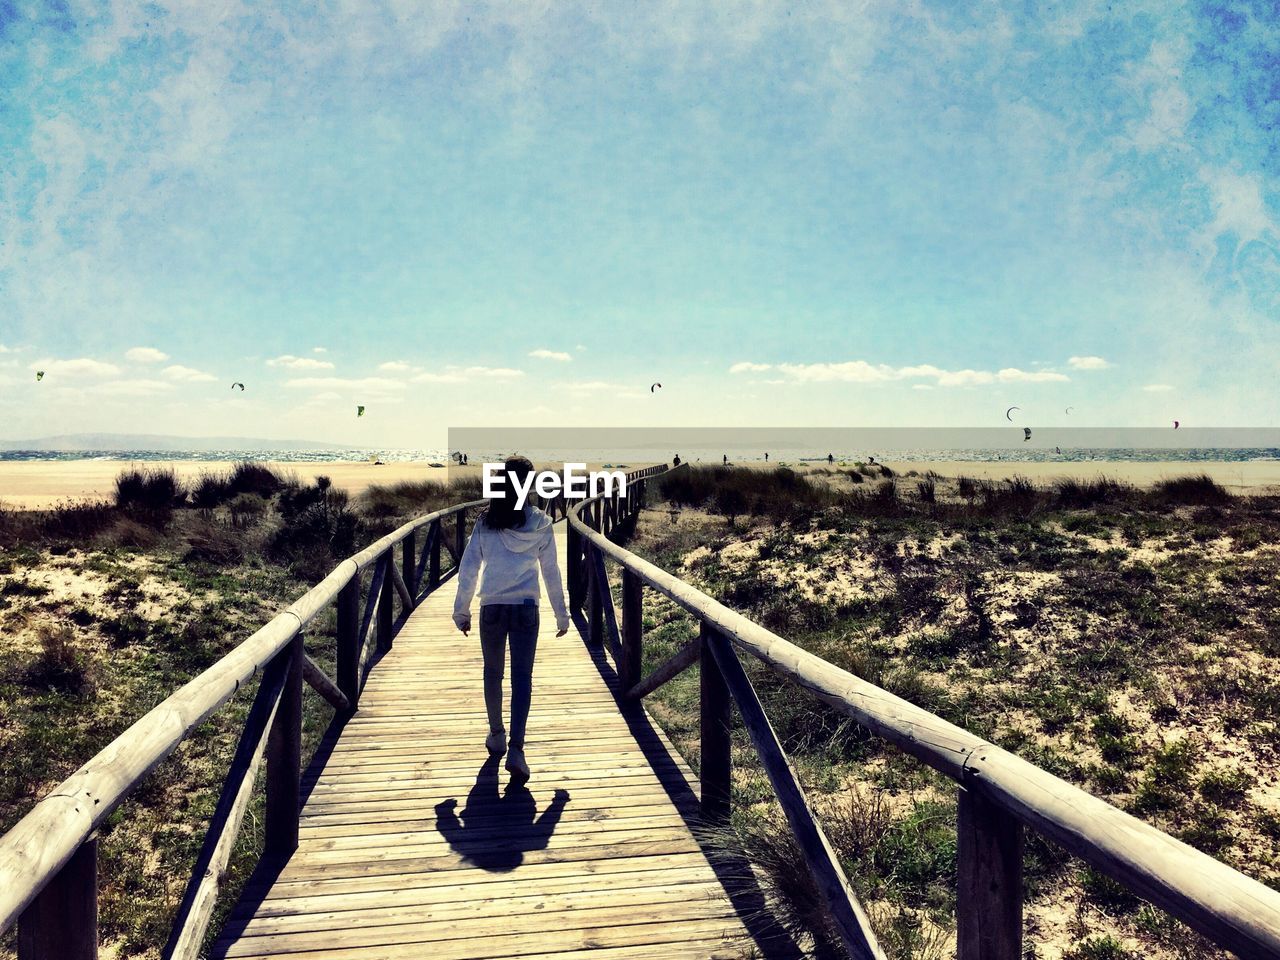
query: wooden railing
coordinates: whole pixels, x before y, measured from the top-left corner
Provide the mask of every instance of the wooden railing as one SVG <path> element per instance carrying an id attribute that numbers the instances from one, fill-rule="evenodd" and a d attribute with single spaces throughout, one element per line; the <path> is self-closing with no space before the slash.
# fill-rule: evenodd
<path id="1" fill-rule="evenodd" d="M 266 761 L 263 857 L 283 857 L 297 848 L 302 754 L 302 697 L 304 680 L 342 714 L 356 709 L 368 670 L 378 654 L 390 648 L 395 634 L 412 609 L 455 570 L 467 537 L 467 512 L 486 503 L 478 500 L 441 510 L 410 522 L 338 565 L 326 578 L 227 655 L 154 708 L 43 799 L 0 840 L 0 933 L 17 921 L 19 960 L 88 960 L 97 956 L 97 829 L 119 805 L 188 735 L 259 674 L 259 683 L 192 876 L 174 922 L 164 958 L 192 958 L 198 956 L 263 757 Z M 304 630 L 330 603 L 337 603 L 336 680 L 330 679 L 305 652 Z M 451 553 L 454 567 L 442 572 L 443 552 Z M 418 532 L 426 528 L 425 543 L 418 550 Z M 364 590 L 364 572 L 371 571 L 368 591 Z"/>
<path id="2" fill-rule="evenodd" d="M 1022 953 L 1022 857 L 1024 828 L 1029 827 L 1238 956 L 1252 960 L 1280 959 L 1280 893 L 979 737 L 805 651 L 615 543 L 610 536 L 622 516 L 632 521 L 643 497 L 585 501 L 569 509 L 570 547 L 567 572 L 574 609 L 589 606 L 590 640 L 608 647 L 627 699 L 638 700 L 701 659 L 701 813 L 709 824 L 727 823 L 731 802 L 730 726 L 734 701 L 848 954 L 856 958 L 884 956 L 736 654 L 741 649 L 877 735 L 950 777 L 958 783 L 957 927 L 959 960 L 1020 960 Z M 646 586 L 669 598 L 699 621 L 699 636 L 642 678 L 643 592 Z M 622 567 L 621 625 L 605 572 L 606 557 Z"/>

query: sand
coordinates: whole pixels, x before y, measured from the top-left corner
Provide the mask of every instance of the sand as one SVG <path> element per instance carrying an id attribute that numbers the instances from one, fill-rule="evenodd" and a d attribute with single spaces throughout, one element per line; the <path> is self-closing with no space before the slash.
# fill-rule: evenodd
<path id="1" fill-rule="evenodd" d="M 108 460 L 72 460 L 68 461 L 20 461 L 0 463 L 0 504 L 15 509 L 43 509 L 62 501 L 90 499 L 110 499 L 113 495 L 116 476 L 132 462 Z M 331 478 L 335 486 L 357 496 L 373 484 L 391 484 L 409 480 L 447 480 L 450 474 L 448 468 L 431 466 L 423 462 L 390 462 L 380 466 L 365 462 L 272 462 L 270 466 L 307 482 L 323 474 Z M 206 472 L 226 471 L 233 463 L 216 461 L 149 461 L 139 466 L 173 468 L 181 479 L 191 480 Z"/>
<path id="2" fill-rule="evenodd" d="M 1120 461 L 1015 463 L 954 461 L 904 462 L 889 460 L 884 463 L 898 473 L 935 471 L 945 477 L 966 476 L 996 480 L 1018 475 L 1043 483 L 1065 476 L 1083 478 L 1104 476 L 1144 486 L 1168 477 L 1206 473 L 1232 491 L 1257 493 L 1280 487 L 1280 461 L 1211 462 L 1142 462 Z M 11 509 L 42 509 L 67 500 L 108 499 L 113 495 L 115 478 L 131 461 L 95 460 L 0 462 L 0 504 Z M 328 475 L 337 487 L 357 496 L 372 485 L 422 480 L 444 480 L 465 474 L 479 475 L 479 465 L 462 468 L 434 467 L 425 462 L 389 462 L 382 466 L 364 462 L 272 462 L 273 467 L 307 481 L 319 475 Z M 207 471 L 225 470 L 232 465 L 230 461 L 155 461 L 145 465 L 172 467 L 182 479 L 192 479 Z M 782 464 L 750 462 L 737 465 L 755 469 L 771 469 Z M 825 464 L 803 464 L 801 470 L 826 468 Z"/>
<path id="3" fill-rule="evenodd" d="M 900 476 L 912 471 L 923 474 L 931 470 L 944 477 L 968 476 L 977 479 L 999 480 L 1020 476 L 1042 484 L 1069 477 L 1082 479 L 1106 477 L 1140 486 L 1148 486 L 1160 480 L 1174 477 L 1206 474 L 1233 492 L 1262 493 L 1280 487 L 1280 461 L 1175 461 L 1153 462 L 1117 461 L 995 462 L 963 461 L 898 461 L 888 459 L 875 461 L 889 467 Z M 826 463 L 777 464 L 753 461 L 737 463 L 733 466 L 766 470 L 785 465 L 803 472 L 829 469 Z M 834 468 L 849 468 L 853 463 L 837 461 Z"/>
<path id="4" fill-rule="evenodd" d="M 0 462 L 0 506 L 11 509 L 35 510 L 48 508 L 60 502 L 83 500 L 108 500 L 113 497 L 116 477 L 124 469 L 132 465 L 153 468 L 172 468 L 183 481 L 190 481 L 207 472 L 224 472 L 234 465 L 234 461 L 188 461 L 62 460 Z M 433 466 L 426 462 L 390 462 L 380 465 L 364 462 L 338 461 L 265 461 L 282 473 L 308 482 L 321 475 L 329 476 L 335 486 L 356 497 L 373 485 L 390 485 L 405 481 L 433 480 L 447 483 L 452 478 L 481 477 L 481 465 L 477 463 L 464 467 Z M 559 470 L 558 465 L 538 463 L 537 467 Z M 597 469 L 605 465 L 588 462 L 587 469 Z M 634 469 L 648 464 L 636 462 L 626 468 Z"/>

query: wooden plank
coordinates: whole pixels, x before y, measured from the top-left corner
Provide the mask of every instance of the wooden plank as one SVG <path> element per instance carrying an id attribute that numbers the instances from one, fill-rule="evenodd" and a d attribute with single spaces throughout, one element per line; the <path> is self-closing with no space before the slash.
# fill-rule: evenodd
<path id="1" fill-rule="evenodd" d="M 304 654 L 303 665 L 303 676 L 305 681 L 337 711 L 341 713 L 349 710 L 349 702 L 341 690 L 323 671 L 310 656 Z"/>
<path id="2" fill-rule="evenodd" d="M 752 942 L 714 871 L 688 828 L 697 808 L 697 782 L 663 733 L 634 705 L 620 712 L 615 683 L 606 682 L 583 643 L 541 638 L 526 751 L 534 772 L 518 818 L 503 792 L 506 776 L 482 748 L 487 721 L 480 697 L 482 673 L 479 645 L 456 634 L 449 615 L 452 598 L 435 592 L 419 603 L 368 680 L 359 708 L 326 751 L 326 762 L 304 778 L 310 792 L 300 818 L 298 849 L 269 883 L 250 882 L 213 956 L 477 958 L 631 950 L 638 956 L 712 956 L 713 949 Z M 513 849 L 507 870 L 484 869 L 474 859 Z M 535 836 L 528 830 L 556 803 L 555 828 Z"/>
<path id="3" fill-rule="evenodd" d="M 287 679 L 287 664 L 278 658 L 264 675 L 247 718 L 192 875 L 174 919 L 169 940 L 163 953 L 166 960 L 189 960 L 199 955 L 254 786 L 258 769 L 264 755 Z"/>
<path id="4" fill-rule="evenodd" d="M 689 641 L 655 669 L 646 677 L 625 693 L 625 698 L 629 700 L 639 700 L 648 695 L 698 661 L 701 655 L 701 640 L 696 638 Z"/>

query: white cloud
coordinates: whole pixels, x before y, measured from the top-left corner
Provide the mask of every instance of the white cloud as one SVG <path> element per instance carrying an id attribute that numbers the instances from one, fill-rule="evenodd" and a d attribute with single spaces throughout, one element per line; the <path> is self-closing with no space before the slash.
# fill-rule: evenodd
<path id="1" fill-rule="evenodd" d="M 324 354 L 328 352 L 327 348 L 317 346 L 312 348 L 312 352 L 316 354 Z"/>
<path id="2" fill-rule="evenodd" d="M 165 368 L 161 373 L 170 380 L 189 382 L 215 382 L 218 378 L 206 372 L 180 365 L 173 365 Z"/>
<path id="3" fill-rule="evenodd" d="M 966 386 L 1004 383 L 1069 382 L 1070 378 L 1061 373 L 1049 370 L 1027 371 L 1010 367 L 995 372 L 969 369 L 950 371 L 929 364 L 899 367 L 882 364 L 872 364 L 862 360 L 834 363 L 786 364 L 771 365 L 742 362 L 731 367 L 731 373 L 776 369 L 787 376 L 785 382 L 818 383 L 822 382 L 881 383 L 908 380 L 933 380 L 938 386 Z"/>
<path id="4" fill-rule="evenodd" d="M 130 362 L 150 364 L 163 362 L 169 359 L 169 355 L 157 349 L 150 347 L 135 347 L 127 351 L 125 355 Z"/>
<path id="5" fill-rule="evenodd" d="M 562 362 L 567 362 L 572 360 L 571 354 L 560 351 L 554 351 L 543 348 L 539 348 L 530 352 L 529 356 L 533 358 L 551 360 Z"/>
<path id="6" fill-rule="evenodd" d="M 121 371 L 116 365 L 87 358 L 79 358 L 64 360 L 47 360 L 29 364 L 31 370 L 44 370 L 47 378 L 109 377 L 118 375 Z"/>
<path id="7" fill-rule="evenodd" d="M 11 349 L 3 344 L 0 344 L 0 354 L 4 354 L 12 352 Z"/>
<path id="8" fill-rule="evenodd" d="M 1081 370 L 1099 370 L 1108 368 L 1112 365 L 1103 358 L 1096 356 L 1073 356 L 1068 359 L 1068 364 L 1072 369 Z"/>
<path id="9" fill-rule="evenodd" d="M 627 389 L 621 385 L 606 381 L 595 380 L 593 381 L 581 381 L 562 384 L 565 390 L 576 393 L 592 393 L 602 391 L 614 391 Z"/>
<path id="10" fill-rule="evenodd" d="M 378 369 L 383 372 L 404 373 L 410 372 L 415 369 L 411 364 L 403 361 L 389 361 L 379 365 Z"/>
<path id="11" fill-rule="evenodd" d="M 417 383 L 458 383 L 465 382 L 466 378 L 460 373 L 455 372 L 449 373 L 438 373 L 424 372 L 416 375 L 412 378 L 412 382 Z"/>
<path id="12" fill-rule="evenodd" d="M 151 397 L 165 394 L 173 389 L 172 384 L 161 381 L 144 379 L 112 381 L 93 387 L 92 392 L 100 395 L 122 397 Z"/>
<path id="13" fill-rule="evenodd" d="M 1174 389 L 1173 385 L 1158 383 L 1143 385 L 1142 391 L 1156 393 L 1169 392 Z"/>
<path id="14" fill-rule="evenodd" d="M 307 377 L 287 380 L 285 386 L 299 389 L 360 391 L 381 392 L 391 392 L 404 390 L 406 385 L 403 381 L 377 377 L 357 378 L 319 377 Z"/>
<path id="15" fill-rule="evenodd" d="M 517 369 L 500 367 L 447 365 L 443 372 L 421 371 L 410 379 L 415 383 L 463 383 L 477 379 L 512 379 L 525 376 L 525 371 Z"/>
<path id="16" fill-rule="evenodd" d="M 290 355 L 283 355 L 266 361 L 268 366 L 285 368 L 293 370 L 334 370 L 334 364 L 330 362 L 308 358 L 303 358 Z"/>
<path id="17" fill-rule="evenodd" d="M 575 345 L 575 349 L 581 352 L 585 352 L 588 348 L 583 344 L 580 343 Z"/>

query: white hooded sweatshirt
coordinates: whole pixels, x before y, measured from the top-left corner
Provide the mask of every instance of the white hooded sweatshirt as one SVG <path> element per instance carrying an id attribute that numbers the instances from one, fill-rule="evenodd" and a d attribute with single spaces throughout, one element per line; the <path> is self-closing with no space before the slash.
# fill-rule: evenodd
<path id="1" fill-rule="evenodd" d="M 567 629 L 570 623 L 558 563 L 551 519 L 539 508 L 527 506 L 524 522 L 516 528 L 497 530 L 490 528 L 483 518 L 477 521 L 466 547 L 459 568 L 453 619 L 458 626 L 470 619 L 470 607 L 479 576 L 480 604 L 501 603 L 521 603 L 526 599 L 539 599 L 538 569 L 540 565 L 559 630 Z"/>

